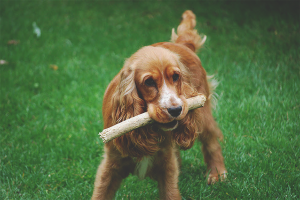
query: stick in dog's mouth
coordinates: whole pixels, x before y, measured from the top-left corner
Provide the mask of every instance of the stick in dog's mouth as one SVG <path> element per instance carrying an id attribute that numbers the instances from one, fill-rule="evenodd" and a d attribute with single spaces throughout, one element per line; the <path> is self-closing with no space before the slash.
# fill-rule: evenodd
<path id="1" fill-rule="evenodd" d="M 105 129 L 101 132 L 99 134 L 102 139 L 104 143 L 106 143 L 113 139 L 133 130 L 146 125 L 150 124 L 154 122 L 154 120 L 152 120 L 147 112 L 144 113 L 129 119 L 115 125 L 106 129 Z M 206 96 L 202 94 L 197 95 L 197 96 L 187 99 L 189 110 L 192 110 L 198 108 L 203 107 L 206 100 Z M 175 120 L 174 121 L 164 124 L 164 126 L 167 126 L 166 130 L 168 131 L 173 130 L 178 127 L 178 122 L 179 121 Z"/>

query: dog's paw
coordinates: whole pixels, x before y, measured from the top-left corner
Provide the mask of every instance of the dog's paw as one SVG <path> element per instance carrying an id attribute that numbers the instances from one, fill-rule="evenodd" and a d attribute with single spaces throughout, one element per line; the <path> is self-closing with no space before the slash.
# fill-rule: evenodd
<path id="1" fill-rule="evenodd" d="M 220 180 L 221 182 L 225 180 L 227 176 L 227 171 L 225 170 L 224 169 L 223 173 L 215 174 L 209 174 L 207 182 L 208 186 L 209 185 L 213 184 Z"/>

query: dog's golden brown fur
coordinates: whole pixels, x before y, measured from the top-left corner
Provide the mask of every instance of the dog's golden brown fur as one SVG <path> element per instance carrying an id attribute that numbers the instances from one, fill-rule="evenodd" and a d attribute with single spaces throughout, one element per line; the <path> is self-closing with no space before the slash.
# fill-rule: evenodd
<path id="1" fill-rule="evenodd" d="M 194 28 L 196 24 L 195 16 L 192 11 L 185 11 L 182 16 L 182 20 L 177 29 L 177 35 L 173 29 L 172 36 L 172 42 L 163 42 L 141 48 L 126 61 L 122 69 L 110 83 L 104 95 L 103 108 L 104 128 L 107 128 L 132 117 L 147 111 L 151 118 L 155 120 L 154 124 L 139 128 L 115 139 L 105 145 L 105 154 L 97 172 L 92 199 L 112 199 L 122 180 L 132 173 L 138 175 L 141 179 L 148 176 L 158 181 L 159 190 L 161 199 L 182 199 L 178 187 L 179 165 L 179 149 L 190 149 L 196 140 L 200 140 L 202 144 L 202 150 L 209 174 L 208 183 L 216 182 L 220 176 L 224 179 L 226 171 L 220 146 L 218 140 L 223 137 L 221 132 L 212 116 L 210 99 L 207 100 L 204 107 L 188 111 L 186 99 L 195 96 L 200 93 L 210 97 L 213 92 L 207 79 L 206 73 L 202 66 L 199 58 L 195 53 L 202 45 L 205 39 L 200 37 Z"/>

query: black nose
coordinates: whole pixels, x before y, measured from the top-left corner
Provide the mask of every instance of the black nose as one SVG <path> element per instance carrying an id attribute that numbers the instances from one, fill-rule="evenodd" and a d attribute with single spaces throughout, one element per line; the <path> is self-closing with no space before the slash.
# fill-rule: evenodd
<path id="1" fill-rule="evenodd" d="M 167 109 L 169 113 L 172 117 L 176 117 L 179 116 L 182 110 L 182 107 L 180 106 L 176 107 L 172 107 Z"/>

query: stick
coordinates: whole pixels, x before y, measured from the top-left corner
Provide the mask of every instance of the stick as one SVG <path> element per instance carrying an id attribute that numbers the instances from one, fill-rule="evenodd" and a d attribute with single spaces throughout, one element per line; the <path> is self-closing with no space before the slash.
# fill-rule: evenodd
<path id="1" fill-rule="evenodd" d="M 144 113 L 136 116 L 126 120 L 113 126 L 103 130 L 103 131 L 99 133 L 99 134 L 102 139 L 104 143 L 106 143 L 113 139 L 118 137 L 124 134 L 140 127 L 150 124 L 154 122 L 155 121 L 149 117 L 148 111 Z M 201 107 L 203 107 L 206 100 L 206 99 L 205 95 L 200 94 L 200 95 L 187 99 L 189 110 L 192 110 Z"/>

